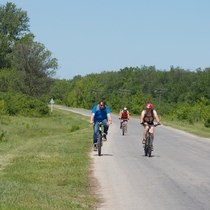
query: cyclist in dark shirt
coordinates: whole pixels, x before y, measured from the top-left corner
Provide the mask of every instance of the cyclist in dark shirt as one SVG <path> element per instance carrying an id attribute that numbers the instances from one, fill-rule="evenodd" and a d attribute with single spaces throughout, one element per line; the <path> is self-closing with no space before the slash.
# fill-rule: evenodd
<path id="1" fill-rule="evenodd" d="M 157 123 L 160 124 L 161 124 L 160 120 L 156 111 L 156 110 L 151 109 L 153 108 L 153 105 L 150 103 L 149 102 L 146 106 L 146 109 L 142 111 L 140 118 L 140 123 L 143 124 L 144 124 L 144 126 L 143 139 L 142 144 L 145 144 L 146 142 L 146 134 L 149 128 L 148 124 L 154 124 L 154 119 L 156 119 Z M 150 130 L 151 133 L 153 133 L 153 141 L 154 139 L 154 127 L 151 127 Z M 152 145 L 152 150 L 154 150 L 154 148 Z"/>

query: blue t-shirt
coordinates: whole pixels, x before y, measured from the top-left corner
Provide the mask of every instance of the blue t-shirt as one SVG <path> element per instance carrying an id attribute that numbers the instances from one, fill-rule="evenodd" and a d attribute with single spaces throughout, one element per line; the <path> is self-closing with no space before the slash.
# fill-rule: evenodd
<path id="1" fill-rule="evenodd" d="M 105 119 L 107 119 L 107 114 L 110 114 L 110 109 L 107 105 L 106 108 L 100 108 L 100 105 L 97 111 L 97 106 L 99 105 L 95 105 L 92 110 L 93 111 L 91 112 L 95 114 L 94 118 L 94 122 L 99 122 Z"/>

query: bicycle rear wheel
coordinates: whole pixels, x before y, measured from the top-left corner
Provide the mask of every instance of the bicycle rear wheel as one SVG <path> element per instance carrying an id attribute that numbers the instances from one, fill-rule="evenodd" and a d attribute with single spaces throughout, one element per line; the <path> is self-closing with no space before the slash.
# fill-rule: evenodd
<path id="1" fill-rule="evenodd" d="M 98 150 L 98 156 L 101 156 L 101 152 L 102 140 L 102 134 L 100 133 L 99 132 L 97 144 Z"/>

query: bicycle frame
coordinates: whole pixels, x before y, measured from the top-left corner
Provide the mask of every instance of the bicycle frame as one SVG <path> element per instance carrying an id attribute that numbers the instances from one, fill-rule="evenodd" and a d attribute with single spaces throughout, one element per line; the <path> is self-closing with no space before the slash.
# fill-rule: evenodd
<path id="1" fill-rule="evenodd" d="M 98 122 L 99 126 L 99 128 L 97 142 L 98 156 L 101 156 L 101 148 L 103 144 L 102 137 L 102 122 Z"/>
<path id="2" fill-rule="evenodd" d="M 150 125 L 148 124 L 149 127 L 146 134 L 146 142 L 144 148 L 145 156 L 151 157 L 152 150 L 151 149 L 153 142 L 153 133 L 150 132 L 151 127 L 155 127 L 159 124 L 152 124 Z M 142 126 L 148 126 L 146 125 L 142 124 L 144 125 Z"/>
<path id="3" fill-rule="evenodd" d="M 127 121 L 129 120 L 125 119 L 121 119 L 123 120 L 122 125 L 122 135 L 124 135 L 126 130 L 127 130 Z"/>
<path id="4" fill-rule="evenodd" d="M 120 121 L 122 121 L 122 135 L 126 134 L 125 133 L 126 130 L 127 132 L 127 123 L 128 119 L 125 119 L 119 118 Z"/>

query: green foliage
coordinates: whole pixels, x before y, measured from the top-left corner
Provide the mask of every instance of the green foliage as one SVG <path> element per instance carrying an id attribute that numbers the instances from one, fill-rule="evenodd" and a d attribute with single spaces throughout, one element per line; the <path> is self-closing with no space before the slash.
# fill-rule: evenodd
<path id="1" fill-rule="evenodd" d="M 7 109 L 6 109 L 4 100 L 0 100 L 0 116 L 5 115 L 7 113 Z"/>
<path id="2" fill-rule="evenodd" d="M 5 139 L 6 133 L 6 131 L 2 129 L 0 129 L 0 142 L 1 142 Z"/>
<path id="3" fill-rule="evenodd" d="M 25 116 L 38 117 L 49 116 L 49 109 L 48 105 L 34 98 L 27 95 L 21 94 L 17 94 L 13 95 L 13 94 L 0 93 L 0 100 L 4 99 L 5 109 L 6 107 L 6 112 L 10 115 L 14 115 L 19 116 L 17 115 Z"/>
<path id="4" fill-rule="evenodd" d="M 133 95 L 131 100 L 132 108 L 130 109 L 129 107 L 129 110 L 131 112 L 130 110 L 132 110 L 133 115 L 134 114 L 139 114 L 145 107 L 146 100 L 151 101 L 149 100 L 153 101 L 152 100 L 150 95 L 149 98 L 146 98 L 142 92 L 143 91 L 137 91 L 137 92 L 134 96 Z"/>
<path id="5" fill-rule="evenodd" d="M 188 104 L 184 104 L 184 105 L 180 107 L 176 110 L 177 118 L 180 120 L 187 120 L 190 116 L 191 112 L 191 108 Z"/>
<path id="6" fill-rule="evenodd" d="M 6 36 L 0 31 L 0 69 L 2 68 L 9 67 L 10 65 L 10 61 L 9 56 L 11 52 L 11 49 L 9 43 L 8 45 L 9 41 L 9 38 Z"/>
<path id="7" fill-rule="evenodd" d="M 80 129 L 81 128 L 77 125 L 72 125 L 72 127 L 66 131 L 69 132 L 67 133 L 74 132 Z"/>
<path id="8" fill-rule="evenodd" d="M 21 9 L 18 9 L 15 4 L 9 2 L 5 5 L 1 5 L 0 8 L 0 90 L 3 92 L 10 92 L 14 93 L 16 92 L 26 94 L 38 98 L 42 98 L 42 96 L 49 92 L 50 88 L 54 81 L 52 78 L 55 76 L 55 73 L 58 66 L 57 59 L 51 57 L 52 53 L 48 50 L 47 50 L 43 44 L 34 41 L 34 35 L 30 32 L 29 25 L 29 19 L 26 12 Z"/>
<path id="9" fill-rule="evenodd" d="M 33 38 L 31 34 L 29 34 L 21 40 L 17 42 L 14 46 L 13 52 L 12 67 L 16 70 L 20 80 L 20 88 L 22 93 L 32 96 L 37 98 L 49 91 L 50 88 L 53 82 L 52 78 L 55 74 L 55 70 L 56 70 L 58 65 L 57 63 L 57 59 L 51 57 L 51 52 L 45 48 L 43 44 L 36 42 L 34 42 L 32 38 Z"/>
<path id="10" fill-rule="evenodd" d="M 20 94 L 22 95 L 17 95 L 12 98 L 9 102 L 9 107 L 11 108 L 7 111 L 12 115 L 19 115 L 26 116 L 37 117 L 48 116 L 49 114 L 49 109 L 47 105 L 41 102 L 36 99 L 29 97 L 31 96 L 24 95 Z"/>
<path id="11" fill-rule="evenodd" d="M 27 15 L 27 12 L 23 11 L 22 10 L 17 8 L 16 5 L 10 2 L 7 2 L 6 5 L 1 5 L 0 8 L 0 60 L 0 69 L 6 67 L 10 67 L 10 63 L 11 63 L 10 57 L 12 50 L 13 45 L 15 41 L 21 39 L 28 31 L 29 33 L 29 19 Z"/>
<path id="12" fill-rule="evenodd" d="M 7 92 L 18 93 L 22 92 L 20 90 L 20 80 L 19 80 L 17 72 L 14 71 L 14 70 L 6 68 L 0 70 L 0 88 L 1 92 Z"/>
<path id="13" fill-rule="evenodd" d="M 69 106 L 89 109 L 102 98 L 106 100 L 111 109 L 112 112 L 118 112 L 124 106 L 128 107 L 131 114 L 139 115 L 145 107 L 146 103 L 150 102 L 153 103 L 155 109 L 163 116 L 173 116 L 174 119 L 184 120 L 189 123 L 192 123 L 196 121 L 202 121 L 204 118 L 203 107 L 208 106 L 210 97 L 204 97 L 208 95 L 208 84 L 210 72 L 209 69 L 199 70 L 197 72 L 193 72 L 179 68 L 171 67 L 170 71 L 164 71 L 156 70 L 154 66 L 147 67 L 143 66 L 140 68 L 127 67 L 116 72 L 103 72 L 99 74 L 90 74 L 83 77 L 79 76 L 75 76 L 72 80 L 56 80 L 56 81 L 53 87 L 56 93 L 54 99 L 59 101 L 59 103 Z M 124 95 L 119 91 L 121 89 L 130 91 Z M 160 95 L 156 90 L 160 88 L 164 89 L 163 90 Z M 197 81 L 199 81 L 205 77 L 201 86 Z M 202 86 L 202 93 L 196 91 L 201 90 Z"/>
<path id="14" fill-rule="evenodd" d="M 210 105 L 207 105 L 209 106 L 205 106 L 202 110 L 202 113 L 204 121 L 204 126 L 208 128 L 210 128 Z"/>
<path id="15" fill-rule="evenodd" d="M 210 128 L 210 114 L 206 119 L 204 123 L 204 126 L 208 128 Z"/>

